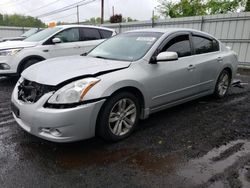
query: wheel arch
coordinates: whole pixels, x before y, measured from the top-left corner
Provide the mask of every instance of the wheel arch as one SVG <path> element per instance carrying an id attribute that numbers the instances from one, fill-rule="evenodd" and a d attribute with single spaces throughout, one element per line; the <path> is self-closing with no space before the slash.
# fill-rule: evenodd
<path id="1" fill-rule="evenodd" d="M 221 69 L 218 73 L 215 84 L 216 84 L 218 80 L 221 73 L 225 70 L 227 70 L 228 71 L 230 75 L 230 79 L 234 78 L 233 77 L 233 69 L 230 65 L 226 65 L 221 68 Z"/>
<path id="2" fill-rule="evenodd" d="M 39 55 L 31 55 L 29 56 L 28 56 L 22 59 L 19 64 L 17 69 L 17 73 L 20 74 L 20 72 L 25 64 L 25 62 L 31 59 L 38 59 L 42 61 L 47 59 Z"/>
<path id="3" fill-rule="evenodd" d="M 144 114 L 145 102 L 145 98 L 141 90 L 136 87 L 132 86 L 124 86 L 126 87 L 122 87 L 118 89 L 117 89 L 111 93 L 111 95 L 107 98 L 109 98 L 119 93 L 123 92 L 127 92 L 131 93 L 136 96 L 139 100 L 140 108 L 141 108 L 140 117 L 142 117 L 143 119 Z M 105 101 L 102 106 L 98 113 L 96 120 L 96 126 L 98 122 L 100 118 L 100 114 L 102 113 L 104 107 L 107 102 L 108 101 Z M 95 133 L 96 131 L 96 127 L 95 128 Z"/>
<path id="4" fill-rule="evenodd" d="M 118 89 L 112 93 L 110 97 L 111 97 L 121 92 L 127 92 L 131 93 L 137 97 L 139 99 L 140 107 L 143 108 L 145 107 L 145 99 L 143 94 L 141 90 L 133 86 L 125 86 L 127 87 L 123 87 Z"/>
<path id="5" fill-rule="evenodd" d="M 215 84 L 213 96 L 216 98 L 220 99 L 224 97 L 226 94 L 228 90 L 228 88 L 229 88 L 231 83 L 232 83 L 233 75 L 232 76 L 233 72 L 231 71 L 233 71 L 229 66 L 225 66 L 219 73 L 218 77 L 216 81 L 216 84 Z M 218 84 L 220 80 L 219 80 L 221 75 L 224 71 L 228 72 L 229 76 L 229 85 L 227 89 L 226 92 L 221 95 L 220 96 L 220 92 L 218 92 Z"/>
<path id="6" fill-rule="evenodd" d="M 123 92 L 127 92 L 133 94 L 138 100 L 140 108 L 140 114 L 139 118 L 140 120 L 142 116 L 143 118 L 144 112 L 145 100 L 143 94 L 141 90 L 136 87 L 132 86 L 124 86 L 126 87 L 122 87 L 112 92 L 112 93 L 102 105 L 97 115 L 95 126 L 94 133 L 95 131 L 95 135 L 98 135 L 98 131 L 97 126 L 98 126 L 98 122 L 100 122 L 101 114 L 103 111 L 105 106 L 108 102 L 108 99 L 111 98 L 116 95 Z"/>
<path id="7" fill-rule="evenodd" d="M 224 68 L 221 72 L 224 70 L 227 70 L 228 71 L 230 75 L 230 79 L 232 79 L 232 73 L 233 75 L 232 69 L 228 66 L 224 67 Z"/>

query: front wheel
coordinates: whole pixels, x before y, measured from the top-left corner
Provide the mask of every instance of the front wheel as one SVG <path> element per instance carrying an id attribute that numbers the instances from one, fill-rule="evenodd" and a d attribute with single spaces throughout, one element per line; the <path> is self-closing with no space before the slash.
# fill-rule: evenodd
<path id="1" fill-rule="evenodd" d="M 221 72 L 217 81 L 214 93 L 214 96 L 217 98 L 223 98 L 227 93 L 231 83 L 231 76 L 228 70 L 227 71 L 226 69 Z"/>
<path id="2" fill-rule="evenodd" d="M 122 92 L 118 94 L 111 97 L 104 105 L 101 111 L 98 119 L 97 128 L 97 134 L 106 140 L 117 141 L 121 140 L 127 137 L 132 133 L 136 126 L 138 122 L 140 114 L 140 109 L 138 100 L 133 94 L 126 92 Z"/>

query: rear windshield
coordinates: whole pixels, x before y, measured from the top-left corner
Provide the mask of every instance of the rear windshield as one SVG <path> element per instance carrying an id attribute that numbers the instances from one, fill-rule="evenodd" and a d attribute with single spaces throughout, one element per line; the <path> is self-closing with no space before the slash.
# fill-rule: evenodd
<path id="1" fill-rule="evenodd" d="M 112 36 L 113 32 L 112 31 L 104 30 L 99 30 L 102 36 L 102 38 L 106 38 L 104 39 L 109 38 Z"/>

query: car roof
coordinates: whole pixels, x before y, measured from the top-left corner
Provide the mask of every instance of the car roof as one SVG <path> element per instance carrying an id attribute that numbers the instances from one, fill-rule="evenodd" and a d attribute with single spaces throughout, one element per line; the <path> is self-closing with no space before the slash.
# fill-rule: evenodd
<path id="1" fill-rule="evenodd" d="M 55 27 L 58 27 L 63 28 L 63 29 L 75 27 L 90 28 L 101 29 L 110 31 L 114 32 L 114 30 L 109 28 L 96 26 L 88 25 L 83 25 L 72 24 L 68 25 L 59 25 Z"/>
<path id="2" fill-rule="evenodd" d="M 178 32 L 192 32 L 197 34 L 198 33 L 202 35 L 211 36 L 209 37 L 215 38 L 215 37 L 205 32 L 200 31 L 195 29 L 185 28 L 148 28 L 146 29 L 141 29 L 128 31 L 125 33 L 136 32 L 153 32 L 166 33 L 168 34 Z"/>

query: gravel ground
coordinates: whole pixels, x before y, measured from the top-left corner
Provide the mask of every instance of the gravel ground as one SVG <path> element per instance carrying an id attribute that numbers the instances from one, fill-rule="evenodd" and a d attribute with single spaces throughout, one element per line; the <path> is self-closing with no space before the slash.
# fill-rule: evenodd
<path id="1" fill-rule="evenodd" d="M 103 187 L 230 187 L 250 187 L 250 84 L 245 84 L 244 89 L 232 88 L 227 97 L 221 100 L 216 100 L 211 97 L 207 97 L 184 104 L 152 115 L 149 119 L 140 122 L 140 126 L 132 136 L 125 140 L 118 143 L 108 143 L 98 138 L 70 144 L 57 144 L 45 141 L 30 135 L 23 131 L 14 121 L 10 111 L 10 99 L 12 90 L 16 81 L 15 79 L 0 78 L 0 187 Z M 237 75 L 245 83 L 250 83 L 250 75 Z"/>

